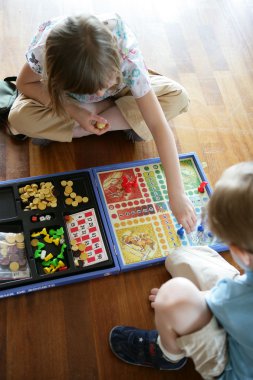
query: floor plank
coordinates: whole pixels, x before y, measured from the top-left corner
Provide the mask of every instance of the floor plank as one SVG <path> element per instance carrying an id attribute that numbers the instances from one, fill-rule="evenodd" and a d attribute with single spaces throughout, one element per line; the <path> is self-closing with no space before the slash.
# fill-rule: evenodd
<path id="1" fill-rule="evenodd" d="M 24 62 L 24 54 L 33 32 L 40 22 L 60 14 L 71 14 L 85 11 L 96 13 L 116 11 L 123 16 L 136 33 L 148 66 L 181 82 L 190 93 L 191 103 L 189 111 L 171 122 L 180 154 L 195 151 L 206 165 L 205 171 L 213 186 L 224 169 L 234 163 L 253 158 L 252 132 L 253 112 L 253 97 L 252 93 L 253 79 L 252 63 L 253 53 L 253 5 L 251 0 L 213 0 L 145 1 L 90 0 L 85 2 L 78 0 L 46 0 L 36 4 L 31 0 L 0 0 L 0 77 L 17 74 Z M 169 373 L 131 366 L 121 362 L 112 355 L 108 343 L 109 330 L 115 325 L 124 324 L 153 329 L 153 313 L 147 300 L 149 289 L 167 280 L 168 276 L 162 265 L 141 270 L 16 297 L 1 300 L 0 337 L 0 358 L 1 380 L 70 380 L 159 379 L 200 379 L 190 360 L 182 371 Z M 46 148 L 35 147 L 28 141 L 21 143 L 14 142 L 0 129 L 0 180 L 47 174 L 102 165 L 156 157 L 158 153 L 153 142 L 132 144 L 126 140 L 121 132 L 115 132 L 98 138 L 93 136 L 68 143 L 55 143 Z M 224 258 L 230 260 L 227 253 Z"/>

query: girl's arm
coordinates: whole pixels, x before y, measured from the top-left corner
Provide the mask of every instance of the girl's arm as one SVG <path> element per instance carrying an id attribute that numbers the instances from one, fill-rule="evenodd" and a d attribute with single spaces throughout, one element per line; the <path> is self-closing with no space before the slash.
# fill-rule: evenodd
<path id="1" fill-rule="evenodd" d="M 41 80 L 41 76 L 33 71 L 28 64 L 29 63 L 25 63 L 25 64 L 21 70 L 17 78 L 17 82 L 16 83 L 17 89 L 27 97 L 35 100 L 39 102 L 44 105 L 49 105 L 50 103 L 50 98 L 47 90 L 46 87 Z"/>
<path id="2" fill-rule="evenodd" d="M 178 154 L 173 134 L 169 126 L 159 102 L 153 90 L 150 90 L 145 96 L 136 99 L 136 101 L 144 119 L 152 134 L 162 163 L 164 168 L 166 178 L 171 210 L 179 223 L 184 227 L 187 233 L 191 232 L 193 230 L 197 220 L 194 208 L 192 204 L 186 195 L 184 189 L 181 176 Z"/>
<path id="3" fill-rule="evenodd" d="M 27 98 L 33 99 L 45 106 L 50 107 L 50 97 L 46 86 L 43 82 L 41 76 L 33 71 L 26 62 L 18 76 L 16 84 L 19 91 L 24 94 Z M 102 130 L 94 127 L 95 122 L 107 124 L 106 120 L 98 115 L 93 114 L 84 108 L 77 105 L 76 102 L 67 99 L 66 97 L 66 102 L 64 106 L 66 113 L 74 120 L 83 128 L 91 133 L 99 135 L 104 133 L 108 130 L 108 126 Z"/>

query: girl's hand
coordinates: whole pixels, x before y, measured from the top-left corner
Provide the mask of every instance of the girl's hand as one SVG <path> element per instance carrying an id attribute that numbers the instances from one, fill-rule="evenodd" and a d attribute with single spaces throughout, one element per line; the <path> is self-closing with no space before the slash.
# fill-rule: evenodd
<path id="1" fill-rule="evenodd" d="M 98 115 L 90 113 L 85 110 L 85 111 L 80 119 L 79 117 L 79 123 L 81 127 L 92 134 L 101 135 L 107 132 L 110 128 L 110 126 L 107 120 Z"/>
<path id="2" fill-rule="evenodd" d="M 197 219 L 195 211 L 193 206 L 191 202 L 187 196 L 183 193 L 179 193 L 170 200 L 170 205 L 171 209 L 179 224 L 181 224 L 187 233 L 189 233 L 193 231 L 196 225 Z"/>

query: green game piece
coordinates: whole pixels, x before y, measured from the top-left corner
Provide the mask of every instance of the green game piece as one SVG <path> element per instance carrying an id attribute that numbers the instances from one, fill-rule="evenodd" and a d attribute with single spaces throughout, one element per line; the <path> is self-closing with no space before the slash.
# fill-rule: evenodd
<path id="1" fill-rule="evenodd" d="M 52 265 L 52 260 L 48 260 L 50 261 L 42 261 L 42 266 L 46 267 Z"/>
<path id="2" fill-rule="evenodd" d="M 67 246 L 66 242 L 65 244 L 64 242 L 61 247 L 61 251 L 59 252 L 63 253 Z"/>
<path id="3" fill-rule="evenodd" d="M 57 267 L 59 260 L 56 258 L 54 258 L 51 262 L 54 267 Z"/>
<path id="4" fill-rule="evenodd" d="M 59 252 L 61 253 L 57 255 L 57 258 L 60 259 L 64 259 L 64 253 L 63 252 Z"/>
<path id="5" fill-rule="evenodd" d="M 59 227 L 61 228 L 57 229 L 56 234 L 58 236 L 64 235 L 64 231 L 63 227 Z"/>
<path id="6" fill-rule="evenodd" d="M 36 249 L 34 253 L 34 257 L 35 259 L 40 258 L 41 254 L 41 249 Z"/>
<path id="7" fill-rule="evenodd" d="M 41 249 L 45 247 L 45 244 L 41 242 L 38 242 L 37 246 L 40 251 L 43 250 Z"/>

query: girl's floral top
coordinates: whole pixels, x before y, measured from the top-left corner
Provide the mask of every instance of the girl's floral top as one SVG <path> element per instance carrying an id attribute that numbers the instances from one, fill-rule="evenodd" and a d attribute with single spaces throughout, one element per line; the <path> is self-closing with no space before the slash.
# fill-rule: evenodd
<path id="1" fill-rule="evenodd" d="M 106 91 L 102 97 L 96 95 L 84 94 L 83 95 L 71 94 L 75 99 L 81 102 L 88 103 L 98 102 L 117 93 L 125 87 L 128 87 L 131 91 L 133 96 L 136 98 L 142 97 L 150 91 L 151 87 L 149 79 L 149 75 L 135 36 L 129 28 L 117 14 L 106 17 L 102 15 L 97 17 L 102 21 L 106 23 L 113 22 L 113 27 L 112 34 L 116 37 L 119 50 L 122 58 L 121 63 L 121 67 L 123 82 L 116 88 L 106 90 Z M 47 21 L 40 26 L 30 45 L 26 54 L 26 58 L 29 65 L 33 71 L 41 75 L 42 75 L 44 62 L 45 50 L 45 45 L 47 37 L 51 30 L 58 24 L 64 21 L 65 17 L 61 17 Z"/>

